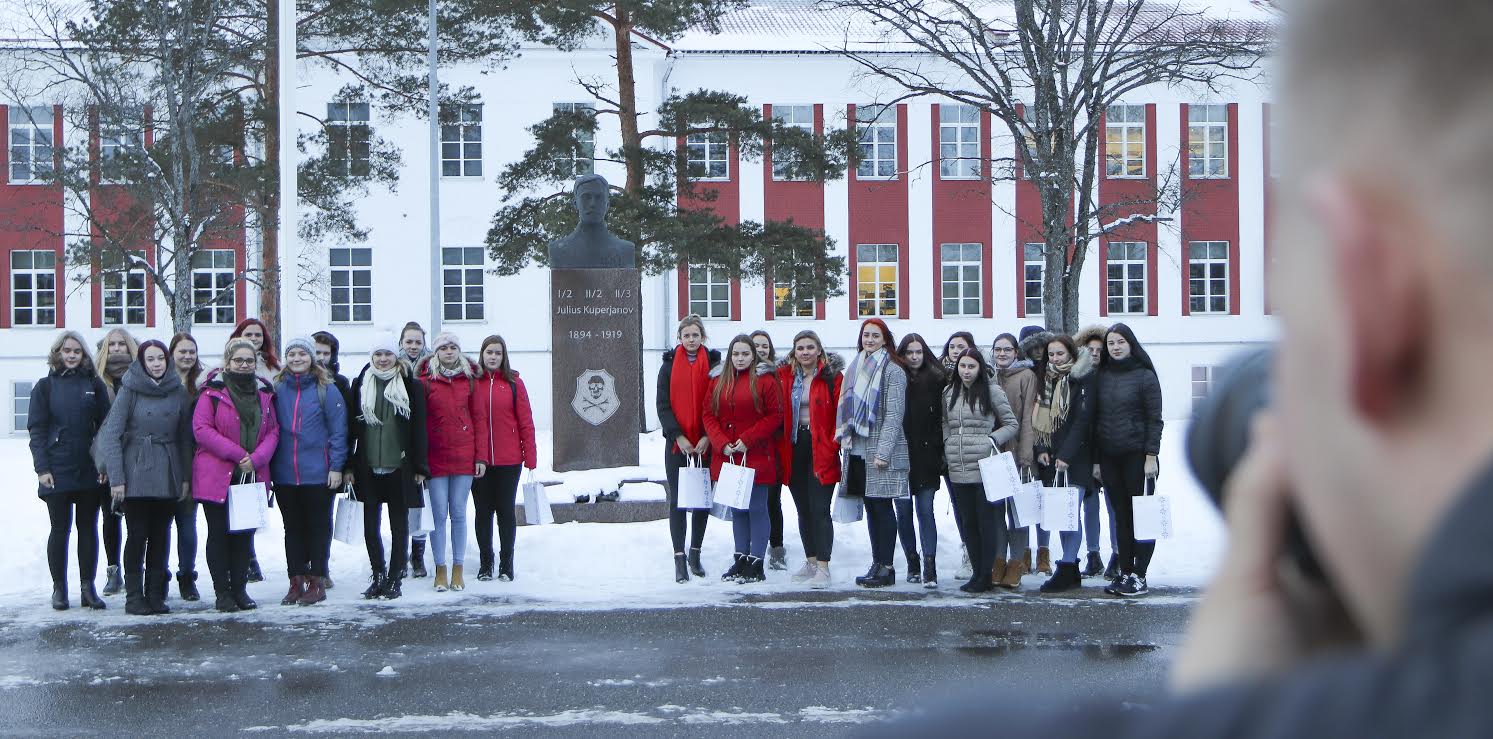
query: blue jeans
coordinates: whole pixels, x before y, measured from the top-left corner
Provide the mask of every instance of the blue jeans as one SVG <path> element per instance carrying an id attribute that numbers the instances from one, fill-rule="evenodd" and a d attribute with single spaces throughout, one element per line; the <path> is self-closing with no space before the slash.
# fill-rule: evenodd
<path id="1" fill-rule="evenodd" d="M 1088 552 L 1098 553 L 1101 549 L 1099 540 L 1101 528 L 1099 514 L 1100 504 L 1098 488 L 1085 490 L 1082 500 L 1082 510 L 1084 537 Z"/>
<path id="2" fill-rule="evenodd" d="M 750 499 L 750 507 L 744 516 L 742 511 L 733 509 L 732 522 L 736 553 L 743 553 L 760 559 L 765 557 L 770 533 L 770 520 L 768 512 L 768 485 L 758 484 L 753 486 Z"/>
<path id="3" fill-rule="evenodd" d="M 909 489 L 912 494 L 907 497 L 895 499 L 894 503 L 900 539 L 906 558 L 911 562 L 918 557 L 918 546 L 920 537 L 923 554 L 931 557 L 937 555 L 937 531 L 934 513 L 934 501 L 937 488 L 915 491 Z M 914 506 L 916 510 L 916 531 L 914 524 Z"/>
<path id="4" fill-rule="evenodd" d="M 453 475 L 431 478 L 428 482 L 434 527 L 431 537 L 433 558 L 437 567 L 448 564 L 447 549 L 447 521 L 450 520 L 450 563 L 457 565 L 463 565 L 467 539 L 467 505 L 472 485 L 473 475 Z"/>
<path id="5" fill-rule="evenodd" d="M 1059 533 L 1062 549 L 1062 555 L 1059 562 L 1076 563 L 1080 554 L 1084 531 L 1063 531 Z M 1083 508 L 1086 514 L 1090 506 L 1090 500 L 1094 500 L 1094 505 L 1097 506 L 1097 493 L 1080 488 L 1081 500 Z M 1090 536 L 1097 536 L 1096 532 Z"/>

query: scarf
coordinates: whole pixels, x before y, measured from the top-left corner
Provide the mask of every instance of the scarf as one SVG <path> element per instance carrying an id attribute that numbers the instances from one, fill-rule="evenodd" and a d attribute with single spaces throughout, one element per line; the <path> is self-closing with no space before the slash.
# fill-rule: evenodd
<path id="1" fill-rule="evenodd" d="M 398 416 L 409 418 L 411 413 L 410 401 L 397 364 L 385 372 L 370 366 L 368 372 L 373 377 L 386 383 L 383 396 L 393 407 Z M 370 425 L 382 425 L 383 421 L 376 415 L 376 407 L 378 399 L 375 382 L 368 381 L 363 384 L 360 393 L 360 405 L 365 422 Z"/>
<path id="2" fill-rule="evenodd" d="M 871 436 L 872 426 L 880 409 L 882 385 L 889 357 L 887 349 L 883 348 L 873 353 L 859 352 L 846 371 L 846 381 L 837 410 L 837 438 L 845 438 L 852 433 L 865 437 Z"/>
<path id="3" fill-rule="evenodd" d="M 252 452 L 257 445 L 262 419 L 262 410 L 258 393 L 258 376 L 252 373 L 241 373 L 225 372 L 222 376 L 229 396 L 232 401 L 239 418 L 240 444 L 246 452 Z"/>
<path id="4" fill-rule="evenodd" d="M 1037 435 L 1037 445 L 1044 448 L 1051 448 L 1052 435 L 1065 421 L 1070 408 L 1070 373 L 1074 365 L 1072 361 L 1062 364 L 1048 363 L 1043 390 L 1037 405 L 1032 422 Z"/>
<path id="5" fill-rule="evenodd" d="M 434 363 L 440 375 L 449 379 L 461 376 L 465 371 L 464 364 L 460 359 L 454 368 L 448 368 L 438 361 Z"/>
<path id="6" fill-rule="evenodd" d="M 692 443 L 697 443 L 703 434 L 703 414 L 710 370 L 707 351 L 702 347 L 692 363 L 685 349 L 681 346 L 676 348 L 672 362 L 669 387 L 670 404 L 683 435 Z M 673 451 L 678 452 L 677 443 L 673 443 Z"/>

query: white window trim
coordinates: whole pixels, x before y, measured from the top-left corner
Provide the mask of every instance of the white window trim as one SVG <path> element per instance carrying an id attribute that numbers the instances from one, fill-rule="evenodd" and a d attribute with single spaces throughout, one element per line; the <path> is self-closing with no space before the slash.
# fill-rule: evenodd
<path id="1" fill-rule="evenodd" d="M 1150 245 L 1148 242 L 1115 242 L 1106 242 L 1106 247 L 1121 244 L 1141 244 L 1145 250 L 1141 259 L 1106 259 L 1105 282 L 1105 306 L 1109 315 L 1130 315 L 1141 316 L 1148 315 L 1150 294 L 1151 289 L 1148 258 Z M 1127 269 L 1125 277 L 1121 280 L 1122 288 L 1119 298 L 1122 304 L 1122 310 L 1115 310 L 1109 307 L 1109 301 L 1115 297 L 1110 291 L 1110 281 L 1107 268 L 1117 265 L 1136 265 L 1140 266 L 1143 291 L 1140 295 L 1132 295 L 1129 291 L 1130 278 Z M 1141 298 L 1142 308 L 1138 311 L 1129 310 L 1125 304 L 1135 297 Z"/>
<path id="2" fill-rule="evenodd" d="M 56 251 L 47 249 L 18 249 L 11 252 L 12 255 L 29 251 L 33 255 L 43 253 L 52 255 L 54 260 L 53 268 L 20 268 L 10 267 L 10 281 L 8 286 L 10 305 L 10 322 L 12 327 L 25 329 L 30 328 L 53 329 L 58 327 L 57 320 L 64 296 L 59 275 L 59 269 L 62 261 Z M 50 308 L 52 315 L 52 321 L 44 323 L 35 320 L 39 312 L 47 309 L 39 305 L 38 296 L 48 291 L 37 287 L 37 278 L 44 275 L 52 277 L 52 304 Z M 18 293 L 15 280 L 18 275 L 32 275 L 32 286 L 28 291 L 33 295 L 32 306 L 25 308 L 18 307 L 16 299 Z M 26 323 L 16 321 L 18 310 L 30 310 L 34 321 Z"/>
<path id="3" fill-rule="evenodd" d="M 951 181 L 977 181 L 982 179 L 985 164 L 980 153 L 983 147 L 982 124 L 977 108 L 960 104 L 941 104 L 940 109 L 940 119 L 946 109 L 974 108 L 977 113 L 976 120 L 972 122 L 945 123 L 940 120 L 936 134 L 938 139 L 935 146 L 939 147 L 940 156 L 939 179 Z M 956 167 L 962 168 L 971 161 L 962 155 L 952 160 L 945 160 L 942 156 L 942 130 L 944 126 L 955 127 L 960 133 L 959 137 L 953 142 L 958 149 L 970 143 L 974 143 L 976 159 L 973 163 L 977 171 L 973 174 L 945 174 L 943 170 L 945 161 L 952 161 Z M 973 129 L 974 135 L 972 142 L 964 140 L 962 134 L 968 129 Z"/>
<path id="4" fill-rule="evenodd" d="M 811 104 L 773 104 L 773 116 L 785 126 L 794 126 L 807 131 L 812 135 L 817 133 L 815 122 L 815 106 Z M 786 108 L 807 109 L 809 113 L 809 120 L 807 124 L 791 123 L 782 120 L 779 111 Z M 802 179 L 779 177 L 777 171 L 777 161 L 769 161 L 770 174 L 773 181 L 782 182 L 799 182 L 812 181 L 811 178 Z"/>
<path id="5" fill-rule="evenodd" d="M 1228 180 L 1232 174 L 1229 169 L 1229 143 L 1228 139 L 1229 127 L 1228 105 L 1223 104 L 1193 104 L 1188 106 L 1189 119 L 1188 124 L 1188 179 Z M 1191 165 L 1193 160 L 1190 149 L 1194 142 L 1191 129 L 1200 127 L 1204 132 L 1202 143 L 1204 155 L 1201 159 L 1203 163 L 1204 174 L 1191 174 Z M 1208 156 L 1209 145 L 1220 142 L 1224 148 L 1221 164 L 1222 170 L 1219 174 L 1206 174 L 1207 165 L 1213 158 Z M 1194 123 L 1191 119 L 1194 110 L 1200 109 L 1217 108 L 1222 110 L 1224 117 L 1222 121 L 1209 120 L 1205 122 Z M 1219 140 L 1215 141 L 1211 135 L 1216 131 L 1219 135 Z"/>
<path id="6" fill-rule="evenodd" d="M 367 131 L 369 150 L 368 165 L 371 171 L 373 134 L 372 117 L 372 103 L 362 100 L 329 101 L 328 118 L 326 122 L 327 129 L 338 128 L 345 128 L 344 147 L 345 151 L 338 153 L 346 155 L 336 160 L 344 164 L 337 176 L 344 177 L 367 177 L 371 175 L 355 173 L 353 165 L 358 160 L 353 157 L 351 129 L 361 124 Z M 369 109 L 368 117 L 360 120 L 351 119 L 351 108 L 356 105 L 366 105 Z M 340 120 L 331 120 L 331 105 L 347 106 L 347 118 Z M 329 149 L 333 144 L 329 135 Z"/>
<path id="7" fill-rule="evenodd" d="M 461 110 L 456 111 L 457 122 L 449 124 L 441 124 L 440 152 L 441 180 L 459 180 L 480 181 L 485 179 L 485 152 L 484 107 L 482 103 L 459 104 L 460 109 L 474 108 L 477 112 L 477 119 L 472 122 L 461 122 Z M 474 159 L 465 158 L 465 145 L 476 142 L 478 149 L 478 156 Z M 449 144 L 458 145 L 458 159 L 449 159 L 445 157 L 444 147 Z M 454 175 L 445 175 L 444 170 L 446 162 L 455 162 L 463 173 Z M 480 130 L 475 142 L 467 141 L 464 136 L 466 129 L 475 127 Z M 479 174 L 465 175 L 466 163 L 473 161 L 478 164 Z M 449 140 L 444 136 L 447 125 L 454 127 L 458 136 L 457 140 Z"/>
<path id="8" fill-rule="evenodd" d="M 442 323 L 483 324 L 489 322 L 490 314 L 487 304 L 488 294 L 486 283 L 486 252 L 482 247 L 459 246 L 445 246 L 442 250 L 441 268 L 442 310 Z M 462 290 L 462 298 L 458 303 L 462 308 L 462 318 L 446 318 L 445 314 L 447 306 L 455 304 L 445 301 L 444 291 L 448 285 L 445 279 L 445 271 L 452 268 L 459 270 L 462 276 L 460 286 Z M 478 285 L 466 282 L 466 272 L 474 268 L 479 270 L 482 294 L 481 301 L 471 301 L 466 299 L 467 289 Z M 445 259 L 445 249 L 458 249 L 462 251 L 463 256 L 461 265 L 448 264 Z M 467 264 L 465 258 L 465 249 L 478 248 L 481 256 L 479 263 L 475 265 Z M 470 306 L 480 305 L 482 316 L 477 318 L 468 317 Z"/>
<path id="9" fill-rule="evenodd" d="M 1023 307 L 1026 317 L 1040 317 L 1044 315 L 1044 310 L 1042 306 L 1042 292 L 1045 286 L 1045 274 L 1046 270 L 1045 257 L 1041 256 L 1041 251 L 1045 249 L 1045 243 L 1029 242 L 1023 245 L 1022 280 L 1022 293 Z M 1038 293 L 1036 298 L 1038 307 L 1036 311 L 1032 311 L 1027 302 L 1030 298 L 1027 293 L 1027 288 L 1030 283 L 1026 274 L 1026 267 L 1036 265 L 1041 269 L 1042 281 L 1038 283 Z M 1036 247 L 1039 251 L 1039 256 L 1035 259 L 1029 258 L 1026 253 L 1027 247 Z"/>
<path id="10" fill-rule="evenodd" d="M 1232 316 L 1233 298 L 1230 287 L 1232 265 L 1229 257 L 1230 243 L 1225 241 L 1194 241 L 1188 243 L 1188 290 L 1189 316 Z M 1198 259 L 1191 256 L 1191 247 L 1195 244 L 1223 245 L 1225 257 L 1219 258 L 1210 257 Z M 1221 296 L 1214 295 L 1207 290 L 1207 285 L 1215 279 L 1207 274 L 1207 266 L 1222 265 L 1224 269 L 1223 277 L 1224 291 Z M 1204 265 L 1206 274 L 1202 279 L 1206 290 L 1200 295 L 1192 290 L 1191 268 L 1195 265 Z M 1213 297 L 1223 297 L 1224 305 L 1223 310 L 1216 310 L 1206 307 Z M 1205 308 L 1200 310 L 1192 308 L 1192 300 L 1199 297 L 1203 299 Z"/>
<path id="11" fill-rule="evenodd" d="M 1192 365 L 1189 376 L 1190 398 L 1193 404 L 1206 400 L 1211 394 L 1215 380 L 1216 367 L 1209 365 Z M 1198 370 L 1203 370 L 1205 375 L 1204 379 L 1200 381 L 1194 376 Z M 1205 389 L 1203 394 L 1200 398 L 1197 393 L 1200 384 Z"/>
<path id="12" fill-rule="evenodd" d="M 107 272 L 100 277 L 100 321 L 103 326 L 147 327 L 149 323 L 149 300 L 152 286 L 143 268 L 132 268 L 127 270 Z M 128 298 L 131 291 L 127 286 L 128 278 L 132 275 L 140 275 L 144 286 L 137 292 L 143 296 L 144 301 L 140 308 L 142 315 L 142 321 L 137 323 L 128 321 L 129 309 Z M 114 308 L 107 305 L 106 295 L 111 292 L 121 292 L 124 301 L 119 307 Z M 119 310 L 127 320 L 117 323 L 110 323 L 107 318 L 109 310 Z M 121 280 L 121 287 L 111 288 L 107 281 L 112 277 Z"/>
<path id="13" fill-rule="evenodd" d="M 1150 178 L 1147 166 L 1147 135 L 1145 117 L 1146 106 L 1123 103 L 1116 103 L 1112 107 L 1130 107 L 1142 109 L 1142 121 L 1138 123 L 1132 122 L 1114 122 L 1106 115 L 1105 145 L 1103 156 L 1104 171 L 1106 179 L 1119 179 L 1142 180 Z M 1141 149 L 1140 164 L 1141 174 L 1125 174 L 1129 159 L 1122 154 L 1120 160 L 1121 174 L 1109 174 L 1108 132 L 1112 129 L 1121 129 L 1125 136 L 1120 146 L 1124 147 L 1130 142 L 1129 133 L 1138 130 Z"/>
<path id="14" fill-rule="evenodd" d="M 857 137 L 857 147 L 863 143 L 860 138 L 862 130 L 872 130 L 887 127 L 892 133 L 892 159 L 891 157 L 893 175 L 879 175 L 874 173 L 877 168 L 874 163 L 879 163 L 884 160 L 874 155 L 881 144 L 873 133 L 869 143 L 872 147 L 873 155 L 870 159 L 861 159 L 857 164 L 855 170 L 855 180 L 860 181 L 894 181 L 898 179 L 897 165 L 903 144 L 898 135 L 898 118 L 899 112 L 895 106 L 888 106 L 880 110 L 878 116 L 870 120 L 861 119 L 862 111 L 875 106 L 862 106 L 857 108 L 855 125 Z M 873 162 L 873 173 L 865 175 L 859 172 L 859 165 L 867 161 Z M 887 120 L 888 113 L 891 118 Z"/>
<path id="15" fill-rule="evenodd" d="M 730 182 L 732 172 L 731 149 L 731 138 L 729 132 L 721 130 L 705 133 L 689 134 L 685 140 L 686 174 L 688 172 L 692 162 L 702 161 L 707 171 L 713 161 L 720 161 L 724 166 L 724 174 L 717 176 L 697 176 L 689 175 L 688 179 L 693 182 Z M 705 156 L 703 160 L 691 159 L 690 147 L 694 145 L 704 145 Z M 725 150 L 719 160 L 713 159 L 711 155 L 719 148 Z M 723 139 L 718 142 L 710 140 L 717 135 Z M 698 137 L 704 140 L 698 141 L 692 141 Z"/>
<path id="16" fill-rule="evenodd" d="M 218 326 L 232 326 L 236 323 L 238 294 L 236 283 L 231 282 L 224 290 L 219 290 L 215 283 L 212 289 L 214 296 L 226 290 L 230 297 L 225 301 L 202 306 L 194 310 L 194 320 L 196 324 Z M 220 252 L 233 255 L 232 263 L 227 268 L 214 265 L 205 267 L 192 267 L 191 272 L 193 279 L 193 305 L 198 304 L 197 297 L 198 290 L 195 286 L 195 277 L 200 273 L 214 275 L 226 273 L 235 278 L 237 257 L 234 249 L 204 249 L 193 254 L 207 254 L 212 255 Z M 230 320 L 226 321 L 209 320 L 205 321 L 195 318 L 195 314 L 203 309 L 213 314 L 220 310 L 229 310 Z"/>
<path id="17" fill-rule="evenodd" d="M 28 418 L 18 417 L 17 404 L 21 397 L 18 392 L 18 386 L 23 384 L 28 386 L 26 397 L 28 404 L 28 417 L 30 400 L 34 392 L 36 382 L 32 380 L 12 380 L 10 384 L 10 415 L 12 419 L 11 433 L 16 436 L 28 433 L 27 425 Z"/>
<path id="18" fill-rule="evenodd" d="M 862 247 L 876 247 L 879 253 L 881 247 L 890 246 L 895 249 L 894 258 L 886 262 L 879 258 L 875 260 L 863 260 L 857 259 L 855 281 L 855 298 L 858 318 L 876 317 L 887 318 L 899 318 L 906 297 L 900 293 L 902 248 L 899 244 L 879 243 L 873 244 L 856 244 L 857 251 Z M 875 287 L 874 297 L 870 299 L 874 309 L 871 313 L 862 313 L 859 306 L 862 301 L 860 290 L 868 282 L 860 280 L 859 269 L 873 264 L 879 276 L 868 283 Z M 889 312 L 883 312 L 881 308 L 885 298 L 881 297 L 880 288 L 889 284 L 893 289 L 893 309 Z M 892 281 L 887 282 L 880 281 L 879 272 L 882 266 L 890 266 L 895 270 Z"/>
<path id="19" fill-rule="evenodd" d="M 570 164 L 570 176 L 574 178 L 591 174 L 595 172 L 595 131 L 578 132 L 577 144 L 584 146 L 589 144 L 590 156 L 586 157 L 572 156 L 567 158 Z M 551 112 L 573 112 L 580 109 L 586 109 L 594 111 L 594 104 L 590 102 L 552 102 Z M 584 172 L 580 166 L 583 161 L 586 165 Z"/>
<path id="20" fill-rule="evenodd" d="M 39 177 L 18 178 L 13 175 L 16 163 L 10 153 L 16 146 L 14 142 L 16 130 L 45 131 L 52 139 L 52 143 L 46 147 L 51 153 L 47 168 L 50 173 L 55 174 L 57 143 L 55 133 L 54 110 L 52 106 L 8 106 L 9 120 L 6 133 L 7 168 L 5 173 L 9 185 L 46 185 L 50 180 L 46 177 Z M 45 125 L 36 123 L 32 120 L 29 109 L 44 108 L 47 112 L 48 121 Z M 34 137 L 25 147 L 32 152 L 30 160 L 34 176 L 36 159 L 34 153 L 37 148 Z"/>
<path id="21" fill-rule="evenodd" d="M 978 318 L 983 316 L 986 298 L 984 287 L 984 245 L 977 242 L 951 242 L 939 244 L 939 262 L 940 307 L 943 317 Z M 962 248 L 966 246 L 975 246 L 978 251 L 978 258 L 973 263 L 962 258 L 952 261 L 944 260 L 943 250 L 944 246 L 958 246 Z M 964 268 L 975 266 L 977 274 L 973 283 L 977 305 L 973 313 L 964 312 L 963 303 L 971 297 L 963 293 L 963 288 L 971 283 L 963 279 Z M 961 286 L 961 294 L 956 298 L 950 298 L 946 288 L 950 281 L 943 279 L 943 269 L 949 266 L 959 267 L 960 277 L 953 282 Z M 959 310 L 951 312 L 944 307 L 944 302 L 953 299 L 960 304 Z"/>
<path id="22" fill-rule="evenodd" d="M 328 297 L 328 323 L 341 326 L 371 325 L 374 323 L 373 316 L 372 281 L 374 269 L 372 265 L 372 247 L 360 246 L 336 246 L 329 248 L 328 257 L 329 283 L 331 275 L 339 271 L 348 273 L 348 299 L 347 304 L 349 320 L 340 321 L 332 317 L 332 311 L 337 305 L 336 301 Z M 369 275 L 370 299 L 368 305 L 370 318 L 365 321 L 352 319 L 360 303 L 353 298 L 353 291 L 357 288 L 352 277 L 359 271 L 366 271 Z M 344 266 L 331 265 L 331 252 L 340 249 L 349 250 L 349 262 L 353 252 L 359 250 L 368 250 L 371 264 L 367 266 L 344 265 Z M 336 287 L 329 285 L 329 290 Z"/>
<path id="23" fill-rule="evenodd" d="M 692 265 L 686 267 L 686 294 L 682 299 L 689 313 L 695 313 L 708 320 L 730 320 L 734 307 L 731 292 L 731 281 L 728 275 L 723 280 L 714 280 L 717 271 L 724 275 L 724 268 L 705 265 Z M 724 285 L 726 289 L 726 297 L 724 301 L 711 298 L 712 286 Z M 703 301 L 697 301 L 692 298 L 693 288 L 698 285 L 705 287 L 706 297 Z M 716 304 L 725 304 L 725 315 L 717 316 L 710 311 L 710 307 Z M 704 281 L 694 280 L 695 270 L 701 270 L 705 277 Z M 703 312 L 695 309 L 696 303 L 703 303 L 707 309 Z"/>

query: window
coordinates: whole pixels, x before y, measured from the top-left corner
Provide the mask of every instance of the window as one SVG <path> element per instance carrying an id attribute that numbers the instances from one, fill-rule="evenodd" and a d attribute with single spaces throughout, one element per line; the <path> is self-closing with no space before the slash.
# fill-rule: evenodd
<path id="1" fill-rule="evenodd" d="M 705 318 L 730 318 L 730 281 L 725 269 L 717 267 L 699 266 L 690 266 L 688 272 L 689 312 Z"/>
<path id="2" fill-rule="evenodd" d="M 1107 249 L 1107 312 L 1111 314 L 1143 314 L 1147 312 L 1147 244 L 1143 242 L 1109 242 Z"/>
<path id="3" fill-rule="evenodd" d="M 939 149 L 940 153 L 940 176 L 944 179 L 978 179 L 981 175 L 980 110 L 973 105 L 940 105 Z"/>
<path id="4" fill-rule="evenodd" d="M 139 149 L 143 147 L 140 133 L 133 130 L 129 124 L 105 120 L 101 120 L 99 127 L 99 162 L 106 164 L 129 152 L 132 148 Z"/>
<path id="5" fill-rule="evenodd" d="M 814 114 L 814 109 L 812 105 L 773 105 L 773 117 L 784 127 L 798 127 L 811 135 L 815 131 Z M 794 178 L 789 177 L 789 166 L 798 164 L 796 159 L 785 153 L 780 153 L 774 148 L 773 157 L 773 177 L 777 180 L 789 180 Z"/>
<path id="6" fill-rule="evenodd" d="M 371 151 L 370 104 L 365 102 L 328 102 L 328 111 L 326 124 L 328 140 L 328 156 L 335 174 L 346 176 L 365 177 L 371 173 Z"/>
<path id="7" fill-rule="evenodd" d="M 19 250 L 11 252 L 11 282 L 12 326 L 53 326 L 56 322 L 57 280 L 56 275 L 57 253 L 49 250 Z"/>
<path id="8" fill-rule="evenodd" d="M 1188 134 L 1188 150 L 1189 176 L 1196 178 L 1223 178 L 1228 176 L 1227 155 L 1228 110 L 1226 105 L 1189 105 L 1188 110 L 1189 123 Z"/>
<path id="9" fill-rule="evenodd" d="M 482 247 L 442 247 L 443 318 L 450 321 L 479 321 L 485 319 L 484 286 L 484 256 Z"/>
<path id="10" fill-rule="evenodd" d="M 1110 177 L 1145 177 L 1145 132 L 1146 110 L 1144 105 L 1112 105 L 1106 111 L 1106 174 Z"/>
<path id="11" fill-rule="evenodd" d="M 194 317 L 195 323 L 210 324 L 233 324 L 235 320 L 235 253 L 231 249 L 200 250 L 192 255 L 193 302 L 197 307 Z"/>
<path id="12" fill-rule="evenodd" d="M 371 269 L 372 251 L 371 247 L 335 247 L 330 249 L 329 257 L 331 288 L 331 321 L 337 323 L 364 323 L 372 321 Z"/>
<path id="13" fill-rule="evenodd" d="M 482 115 L 483 109 L 481 104 L 462 104 L 447 112 L 449 121 L 441 124 L 441 173 L 443 177 L 480 177 L 482 173 Z"/>
<path id="14" fill-rule="evenodd" d="M 34 383 L 30 381 L 12 381 L 13 413 L 13 423 L 12 428 L 14 432 L 26 432 L 29 413 L 29 402 Z"/>
<path id="15" fill-rule="evenodd" d="M 942 315 L 947 316 L 977 316 L 981 315 L 982 279 L 982 244 L 974 243 L 942 244 L 940 248 L 942 303 Z"/>
<path id="16" fill-rule="evenodd" d="M 865 317 L 872 316 L 898 316 L 898 244 L 863 244 L 857 246 L 857 287 L 858 315 Z"/>
<path id="17" fill-rule="evenodd" d="M 146 319 L 147 278 L 144 270 L 137 267 L 124 270 L 125 264 L 116 264 L 120 271 L 110 271 L 103 274 L 101 279 L 102 323 L 106 325 L 145 325 Z M 134 259 L 143 259 L 143 254 L 136 252 L 132 257 L 132 264 Z"/>
<path id="18" fill-rule="evenodd" d="M 1024 245 L 1023 280 L 1023 290 L 1024 312 L 1026 316 L 1041 316 L 1043 312 L 1043 291 L 1045 271 L 1044 243 L 1029 243 Z"/>
<path id="19" fill-rule="evenodd" d="M 896 110 L 889 106 L 867 105 L 858 107 L 856 112 L 859 147 L 859 157 L 856 173 L 858 178 L 894 178 L 897 174 L 897 145 Z"/>
<path id="20" fill-rule="evenodd" d="M 576 151 L 574 157 L 562 158 L 559 163 L 562 175 L 570 177 L 578 177 L 594 173 L 594 130 L 576 130 Z M 564 113 L 587 112 L 594 116 L 594 105 L 590 103 L 553 103 L 553 113 Z"/>
<path id="21" fill-rule="evenodd" d="M 1204 241 L 1189 243 L 1189 313 L 1229 313 L 1229 243 L 1220 241 Z"/>
<path id="22" fill-rule="evenodd" d="M 1191 371 L 1191 378 L 1192 400 L 1196 403 L 1209 397 L 1215 368 L 1210 366 L 1192 366 Z"/>
<path id="23" fill-rule="evenodd" d="M 795 275 L 796 270 L 784 270 L 783 280 L 775 279 L 773 284 L 774 306 L 774 316 L 780 318 L 798 318 L 803 317 L 812 318 L 816 316 L 816 307 L 815 300 L 803 284 L 802 275 Z"/>
<path id="24" fill-rule="evenodd" d="M 720 130 L 707 133 L 690 134 L 686 140 L 686 163 L 687 175 L 692 179 L 723 180 L 728 178 L 729 137 L 726 131 Z"/>
<path id="25" fill-rule="evenodd" d="M 54 166 L 53 141 L 53 109 L 46 106 L 14 107 L 10 110 L 9 123 L 10 183 L 16 183 L 43 180 L 52 175 Z"/>

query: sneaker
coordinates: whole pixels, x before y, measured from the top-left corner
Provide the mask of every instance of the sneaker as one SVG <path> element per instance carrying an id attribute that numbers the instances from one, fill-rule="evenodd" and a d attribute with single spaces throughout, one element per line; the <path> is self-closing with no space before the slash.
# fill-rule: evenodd
<path id="1" fill-rule="evenodd" d="M 969 558 L 967 550 L 962 550 L 961 563 L 955 574 L 955 579 L 960 580 L 968 580 L 972 578 L 973 574 L 973 570 Z"/>
<path id="2" fill-rule="evenodd" d="M 791 581 L 795 583 L 803 583 L 808 582 L 813 579 L 818 570 L 816 563 L 812 560 L 806 560 L 801 568 L 790 577 Z"/>
<path id="3" fill-rule="evenodd" d="M 1148 587 L 1145 578 L 1133 574 L 1126 577 L 1118 587 L 1118 594 L 1123 597 L 1134 597 L 1144 595 L 1148 593 Z"/>
<path id="4" fill-rule="evenodd" d="M 832 582 L 828 564 L 822 565 L 816 565 L 814 574 L 809 581 L 809 585 L 813 589 L 821 590 L 829 587 Z"/>
<path id="5" fill-rule="evenodd" d="M 1103 591 L 1108 594 L 1117 596 L 1122 595 L 1121 588 L 1126 582 L 1128 576 L 1121 576 L 1108 581 Z"/>

